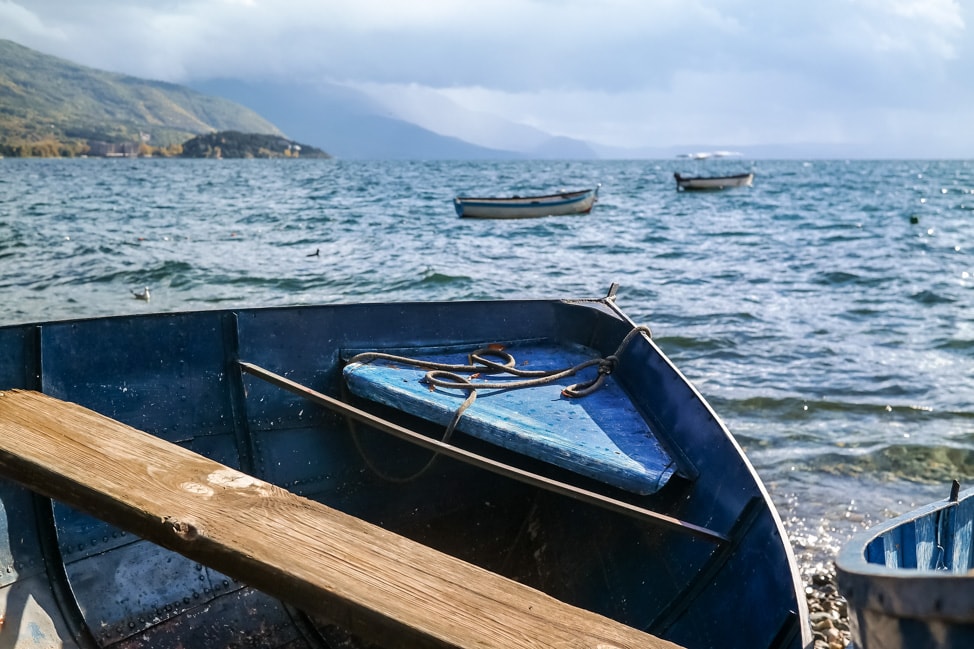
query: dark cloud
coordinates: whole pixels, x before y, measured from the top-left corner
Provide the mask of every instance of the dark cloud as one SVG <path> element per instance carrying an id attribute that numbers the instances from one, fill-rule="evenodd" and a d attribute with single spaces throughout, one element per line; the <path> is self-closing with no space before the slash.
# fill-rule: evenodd
<path id="1" fill-rule="evenodd" d="M 95 67 L 176 82 L 215 78 L 324 80 L 388 86 L 390 98 L 397 87 L 416 85 L 433 89 L 469 89 L 468 97 L 491 95 L 493 108 L 560 128 L 585 122 L 580 108 L 592 111 L 588 123 L 604 122 L 606 131 L 622 132 L 621 120 L 675 119 L 682 111 L 720 130 L 733 121 L 748 138 L 777 137 L 788 128 L 806 130 L 798 121 L 840 139 L 857 130 L 875 131 L 884 120 L 922 123 L 924 110 L 937 120 L 959 120 L 974 91 L 974 40 L 967 34 L 974 18 L 971 7 L 952 0 L 822 0 L 812 3 L 742 0 L 418 0 L 408 3 L 391 0 L 152 0 L 148 1 L 0 0 L 0 37 Z M 543 104 L 553 97 L 574 97 L 572 109 Z M 648 132 L 645 124 L 633 124 L 630 132 Z"/>

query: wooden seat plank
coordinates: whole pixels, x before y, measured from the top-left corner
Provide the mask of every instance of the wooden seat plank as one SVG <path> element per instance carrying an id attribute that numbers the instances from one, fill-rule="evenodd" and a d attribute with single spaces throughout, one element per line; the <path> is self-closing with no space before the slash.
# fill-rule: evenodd
<path id="1" fill-rule="evenodd" d="M 676 645 L 585 610 L 565 604 L 545 594 L 245 474 L 86 409 L 33 391 L 0 391 L 0 471 L 6 477 L 249 584 L 310 613 L 321 615 L 372 642 L 420 647 L 521 647 L 678 649 Z"/>

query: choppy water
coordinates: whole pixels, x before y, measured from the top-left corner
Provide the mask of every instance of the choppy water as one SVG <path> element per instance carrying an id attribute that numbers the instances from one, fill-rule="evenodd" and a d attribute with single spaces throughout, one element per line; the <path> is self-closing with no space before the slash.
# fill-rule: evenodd
<path id="1" fill-rule="evenodd" d="M 0 160 L 0 324 L 136 312 L 331 302 L 601 296 L 613 281 L 622 284 L 617 301 L 636 321 L 652 326 L 657 342 L 707 398 L 741 443 L 778 504 L 805 566 L 830 560 L 837 546 L 858 528 L 947 495 L 952 478 L 971 483 L 974 472 L 974 162 L 799 162 L 733 160 L 630 162 L 411 162 L 106 160 L 6 160 Z M 601 182 L 601 199 L 591 216 L 512 221 L 460 220 L 452 210 L 452 196 L 526 194 L 587 187 Z M 671 174 L 735 172 L 754 167 L 755 187 L 708 194 L 677 194 Z M 151 288 L 151 302 L 133 300 L 131 289 Z"/>

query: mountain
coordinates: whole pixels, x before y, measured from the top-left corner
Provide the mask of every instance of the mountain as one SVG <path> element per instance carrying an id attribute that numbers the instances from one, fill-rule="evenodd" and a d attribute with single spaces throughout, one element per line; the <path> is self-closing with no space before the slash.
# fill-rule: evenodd
<path id="1" fill-rule="evenodd" d="M 197 135 L 228 131 L 294 138 L 343 159 L 484 160 L 519 159 L 590 159 L 600 157 L 587 142 L 553 136 L 543 131 L 451 105 L 444 97 L 441 122 L 404 117 L 364 92 L 333 84 L 254 82 L 218 79 L 182 86 L 93 69 L 35 51 L 0 38 L 0 155 L 69 156 L 87 153 L 102 155 L 135 155 L 147 144 L 160 154 L 177 155 L 182 144 Z M 415 106 L 415 118 L 423 115 L 422 106 Z"/>
<path id="2" fill-rule="evenodd" d="M 601 157 L 593 145 L 578 139 L 553 135 L 534 127 L 513 122 L 487 112 L 465 108 L 440 93 L 430 89 L 417 86 L 400 87 L 393 101 L 388 101 L 379 107 L 391 117 L 422 127 L 444 136 L 454 137 L 479 146 L 515 152 L 521 156 L 533 159 L 595 159 Z"/>
<path id="3" fill-rule="evenodd" d="M 75 155 L 88 151 L 88 142 L 121 143 L 137 148 L 143 141 L 155 147 L 171 147 L 199 134 L 231 130 L 252 133 L 283 135 L 278 128 L 255 112 L 223 98 L 208 96 L 187 87 L 97 70 L 37 52 L 8 40 L 0 40 L 0 155 Z"/>
<path id="4" fill-rule="evenodd" d="M 0 38 L 0 155 L 135 155 L 148 144 L 160 154 L 177 155 L 182 144 L 197 135 L 229 131 L 293 138 L 342 159 L 428 160 L 593 159 L 666 159 L 693 152 L 728 148 L 750 158 L 847 155 L 841 147 L 777 146 L 751 147 L 667 147 L 617 148 L 554 135 L 539 129 L 459 106 L 439 93 L 422 89 L 397 94 L 395 101 L 337 84 L 301 82 L 248 82 L 224 78 L 179 85 L 97 70 L 32 50 Z"/>
<path id="5" fill-rule="evenodd" d="M 473 144 L 456 137 L 441 135 L 421 126 L 393 117 L 382 105 L 361 92 L 333 84 L 250 82 L 231 79 L 214 79 L 190 84 L 193 88 L 205 93 L 224 97 L 252 109 L 272 121 L 291 137 L 324 149 L 336 157 L 346 159 L 402 159 L 425 160 L 518 159 L 526 156 L 517 152 Z"/>

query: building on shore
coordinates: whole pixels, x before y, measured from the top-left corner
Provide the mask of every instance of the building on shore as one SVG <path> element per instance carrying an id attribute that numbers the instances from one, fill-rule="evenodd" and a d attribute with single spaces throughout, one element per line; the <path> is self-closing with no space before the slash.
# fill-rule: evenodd
<path id="1" fill-rule="evenodd" d="M 88 141 L 89 150 L 88 156 L 115 157 L 138 157 L 140 150 L 140 143 L 136 142 L 114 142 Z"/>

